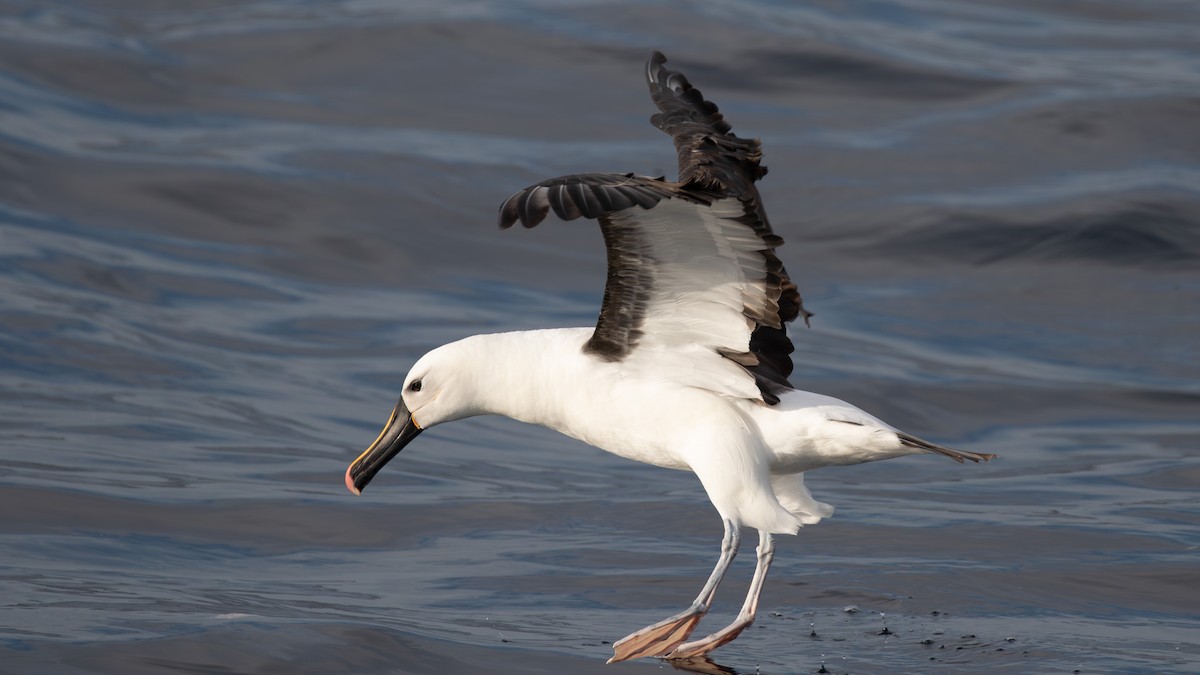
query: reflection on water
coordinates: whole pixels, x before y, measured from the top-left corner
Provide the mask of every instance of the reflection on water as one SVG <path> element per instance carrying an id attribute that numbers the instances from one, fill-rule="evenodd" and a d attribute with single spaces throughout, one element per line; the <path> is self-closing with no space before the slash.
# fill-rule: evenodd
<path id="1" fill-rule="evenodd" d="M 645 121 L 651 110 L 639 79 L 646 52 L 659 47 L 720 105 L 740 134 L 763 138 L 770 174 L 761 185 L 789 268 L 817 317 L 795 333 L 798 384 L 847 399 L 925 437 L 1002 456 L 983 468 L 920 458 L 814 473 L 809 484 L 838 516 L 781 542 L 758 624 L 694 672 L 875 672 L 1044 670 L 1190 672 L 1200 666 L 1194 638 L 1200 381 L 1196 97 L 1195 9 L 1169 2 L 1032 8 L 997 2 L 949 7 L 907 0 L 884 8 L 702 2 L 689 8 L 530 1 L 497 7 L 457 3 L 189 4 L 101 11 L 75 4 L 17 4 L 0 15 L 0 416 L 6 441 L 0 454 L 0 651 L 19 672 L 164 672 L 604 672 L 611 641 L 684 605 L 709 570 L 721 531 L 694 477 L 625 462 L 541 429 L 481 418 L 426 434 L 359 499 L 344 491 L 341 472 L 383 423 L 407 366 L 430 347 L 473 333 L 592 322 L 605 270 L 598 231 L 578 223 L 531 232 L 496 232 L 495 208 L 507 194 L 537 179 L 582 170 L 673 173 L 671 144 Z M 737 610 L 753 561 L 739 559 L 717 599 L 715 625 Z"/>

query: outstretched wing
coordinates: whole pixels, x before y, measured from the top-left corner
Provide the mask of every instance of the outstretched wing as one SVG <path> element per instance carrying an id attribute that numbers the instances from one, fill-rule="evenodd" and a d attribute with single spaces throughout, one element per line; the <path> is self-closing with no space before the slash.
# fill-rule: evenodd
<path id="1" fill-rule="evenodd" d="M 653 359 L 659 368 L 673 364 L 681 381 L 728 395 L 776 403 L 781 392 L 790 389 L 791 347 L 784 324 L 805 312 L 798 293 L 773 250 L 784 242 L 771 231 L 753 182 L 764 174 L 759 142 L 737 138 L 714 106 L 680 74 L 664 68 L 665 58 L 655 51 L 646 67 L 651 93 L 661 112 L 651 121 L 672 136 L 680 156 L 680 181 L 674 182 L 628 174 L 585 174 L 549 179 L 512 195 L 500 208 L 500 226 L 505 229 L 517 222 L 533 228 L 552 211 L 561 219 L 591 218 L 599 220 L 607 248 L 608 276 L 597 328 L 584 349 L 606 360 Z"/>
<path id="2" fill-rule="evenodd" d="M 743 139 L 736 136 L 715 105 L 694 88 L 683 74 L 666 68 L 666 57 L 655 50 L 647 63 L 647 77 L 652 99 L 661 112 L 651 117 L 651 123 L 672 137 L 678 155 L 680 184 L 733 196 L 745 203 L 747 212 L 744 224 L 765 239 L 773 239 L 775 243 L 762 253 L 771 269 L 778 278 L 778 325 L 760 324 L 752 336 L 751 350 L 764 366 L 755 370 L 756 377 L 773 379 L 779 374 L 784 385 L 792 370 L 790 355 L 793 349 L 784 325 L 802 315 L 806 324 L 812 315 L 804 308 L 802 298 L 773 249 L 784 242 L 772 232 L 755 183 L 768 172 L 761 164 L 761 143 L 756 139 Z"/>

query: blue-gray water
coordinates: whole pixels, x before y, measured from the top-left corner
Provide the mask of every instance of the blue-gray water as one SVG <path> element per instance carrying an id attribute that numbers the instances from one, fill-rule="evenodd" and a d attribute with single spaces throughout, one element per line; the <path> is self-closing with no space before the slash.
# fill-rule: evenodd
<path id="1" fill-rule="evenodd" d="M 603 252 L 596 226 L 581 222 L 499 233 L 495 207 L 511 192 L 545 177 L 580 171 L 674 172 L 670 141 L 651 126 L 641 64 L 658 47 L 723 109 L 739 134 L 762 138 L 770 171 L 761 187 L 790 271 L 815 314 L 812 329 L 795 328 L 797 385 L 841 397 L 925 438 L 1002 456 L 984 467 L 920 457 L 810 474 L 814 493 L 839 508 L 833 519 L 781 541 L 757 625 L 712 658 L 741 673 L 1044 672 L 1196 672 L 1200 663 L 1200 144 L 1200 11 L 1190 2 L 964 3 L 605 2 L 264 2 L 6 2 L 0 12 L 0 673 L 654 673 L 666 667 L 652 660 L 605 667 L 612 640 L 684 607 L 716 557 L 721 527 L 694 477 L 627 462 L 543 430 L 486 417 L 426 432 L 357 499 L 342 486 L 344 467 L 379 431 L 411 362 L 434 345 L 477 332 L 590 323 L 603 285 Z M 709 629 L 737 611 L 754 556 L 743 555 L 721 591 Z"/>

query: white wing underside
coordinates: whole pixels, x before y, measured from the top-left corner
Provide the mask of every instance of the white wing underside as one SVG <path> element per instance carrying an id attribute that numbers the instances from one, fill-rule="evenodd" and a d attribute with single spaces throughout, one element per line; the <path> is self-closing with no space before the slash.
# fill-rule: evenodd
<path id="1" fill-rule="evenodd" d="M 625 361 L 631 366 L 652 363 L 656 376 L 730 397 L 761 400 L 760 392 L 751 374 L 721 353 L 746 354 L 755 324 L 747 315 L 772 315 L 777 312 L 777 301 L 768 295 L 766 263 L 761 251 L 768 247 L 763 240 L 737 218 L 744 216 L 745 207 L 738 199 L 725 198 L 706 206 L 678 199 L 665 199 L 651 209 L 629 208 L 608 215 L 614 222 L 635 225 L 643 234 L 651 271 L 651 282 L 638 344 Z"/>

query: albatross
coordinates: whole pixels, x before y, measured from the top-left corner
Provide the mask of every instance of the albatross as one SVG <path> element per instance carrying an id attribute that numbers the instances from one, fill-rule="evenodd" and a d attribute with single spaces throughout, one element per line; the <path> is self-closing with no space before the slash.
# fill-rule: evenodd
<path id="1" fill-rule="evenodd" d="M 549 179 L 515 193 L 500 206 L 499 227 L 535 227 L 552 212 L 563 222 L 583 218 L 599 222 L 607 252 L 607 280 L 596 326 L 475 335 L 434 349 L 416 361 L 403 381 L 400 398 L 380 435 L 347 469 L 344 483 L 355 495 L 418 434 L 439 424 L 478 415 L 500 415 L 549 428 L 622 457 L 670 469 L 694 472 L 723 522 L 724 532 L 717 564 L 687 609 L 615 641 L 612 662 L 651 656 L 679 659 L 701 656 L 734 639 L 753 622 L 774 552 L 773 535 L 790 535 L 831 515 L 834 507 L 814 499 L 804 482 L 804 472 L 823 467 L 855 464 L 918 454 L 938 454 L 960 462 L 989 460 L 995 455 L 951 449 L 910 435 L 839 399 L 794 388 L 790 382 L 793 346 L 785 329 L 790 321 L 811 316 L 775 251 L 784 241 L 772 231 L 755 184 L 765 174 L 759 141 L 737 137 L 716 107 L 654 51 L 645 66 L 650 95 L 659 112 L 650 117 L 654 126 L 671 136 L 678 153 L 678 181 L 621 173 L 578 174 Z M 705 637 L 689 641 L 738 550 L 743 527 L 758 531 L 757 562 L 745 601 L 733 622 Z"/>

